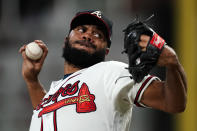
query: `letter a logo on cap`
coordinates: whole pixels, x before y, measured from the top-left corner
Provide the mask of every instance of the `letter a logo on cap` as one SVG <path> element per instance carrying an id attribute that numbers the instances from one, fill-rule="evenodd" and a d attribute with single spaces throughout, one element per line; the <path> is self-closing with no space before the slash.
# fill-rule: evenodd
<path id="1" fill-rule="evenodd" d="M 93 14 L 100 18 L 101 18 L 101 11 L 97 11 L 90 13 Z"/>

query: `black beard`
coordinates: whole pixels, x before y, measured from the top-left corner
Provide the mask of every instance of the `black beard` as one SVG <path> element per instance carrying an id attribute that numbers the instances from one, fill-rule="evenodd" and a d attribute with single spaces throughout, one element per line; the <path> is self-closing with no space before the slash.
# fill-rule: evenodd
<path id="1" fill-rule="evenodd" d="M 63 50 L 63 54 L 62 56 L 65 60 L 67 62 L 70 64 L 74 65 L 75 67 L 82 68 L 80 69 L 86 68 L 103 61 L 105 60 L 105 49 L 103 49 L 96 51 L 95 52 L 91 54 L 86 51 L 82 49 L 79 49 L 71 47 L 70 42 L 69 44 L 69 40 L 66 40 L 65 44 L 65 48 Z M 90 43 L 89 44 L 88 46 L 92 47 L 92 48 L 96 49 L 96 47 Z M 73 44 L 78 43 L 78 44 L 81 43 L 82 45 L 82 41 L 77 41 Z"/>

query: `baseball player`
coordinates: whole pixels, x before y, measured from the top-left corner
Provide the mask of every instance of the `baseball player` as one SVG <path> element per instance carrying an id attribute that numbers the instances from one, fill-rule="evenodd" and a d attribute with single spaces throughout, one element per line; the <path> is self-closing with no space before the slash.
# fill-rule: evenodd
<path id="1" fill-rule="evenodd" d="M 69 34 L 65 39 L 64 51 L 62 56 L 65 60 L 64 67 L 64 76 L 61 80 L 52 82 L 50 89 L 47 93 L 39 81 L 38 76 L 48 52 L 46 45 L 41 40 L 34 40 L 43 50 L 43 56 L 38 61 L 29 60 L 25 54 L 25 45 L 21 47 L 20 51 L 24 60 L 22 70 L 22 74 L 26 82 L 34 110 L 29 131 L 93 131 L 128 131 L 132 113 L 132 109 L 134 105 L 141 107 L 149 107 L 171 113 L 176 113 L 184 111 L 186 103 L 186 92 L 187 90 L 186 77 L 183 69 L 174 50 L 170 47 L 166 45 L 165 41 L 149 27 L 145 23 L 138 21 L 133 22 L 124 30 L 125 34 L 124 44 L 125 52 L 128 56 L 129 60 L 129 64 L 116 61 L 105 61 L 105 57 L 108 53 L 111 44 L 112 22 L 105 17 L 100 10 L 91 10 L 77 13 L 75 17 L 71 21 Z M 158 77 L 149 75 L 150 70 L 156 65 L 166 67 L 166 81 L 161 81 Z"/>

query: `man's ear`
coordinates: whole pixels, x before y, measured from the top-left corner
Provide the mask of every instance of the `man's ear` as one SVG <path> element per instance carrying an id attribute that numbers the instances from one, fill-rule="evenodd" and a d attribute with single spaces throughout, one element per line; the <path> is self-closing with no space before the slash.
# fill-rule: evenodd
<path id="1" fill-rule="evenodd" d="M 64 43 L 68 41 L 68 37 L 67 35 L 64 39 Z"/>
<path id="2" fill-rule="evenodd" d="M 65 42 L 66 44 L 68 40 L 68 36 L 64 38 L 64 41 L 63 48 L 65 48 Z"/>
<path id="3" fill-rule="evenodd" d="M 109 51 L 109 48 L 106 48 L 105 51 L 105 55 L 108 55 Z"/>

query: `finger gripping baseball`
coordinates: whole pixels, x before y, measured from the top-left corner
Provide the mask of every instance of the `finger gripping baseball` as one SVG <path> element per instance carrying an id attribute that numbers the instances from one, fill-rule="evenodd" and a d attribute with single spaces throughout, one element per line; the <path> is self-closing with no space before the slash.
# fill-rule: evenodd
<path id="1" fill-rule="evenodd" d="M 129 62 L 129 71 L 132 75 L 133 79 L 138 83 L 142 81 L 142 80 L 150 71 L 156 64 L 158 60 L 162 50 L 164 48 L 165 42 L 162 38 L 149 27 L 145 24 L 144 23 L 139 21 L 135 21 L 127 26 L 127 27 L 124 31 L 124 52 L 127 53 Z M 139 45 L 140 37 L 142 34 L 145 35 L 150 36 L 150 40 L 147 45 L 146 50 L 147 51 L 142 51 L 141 47 Z"/>

